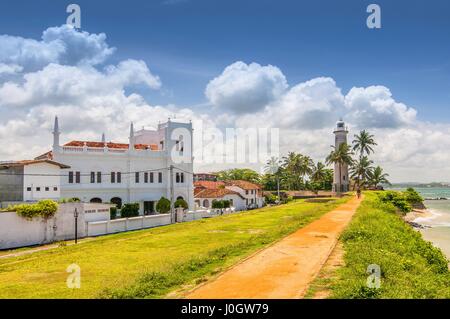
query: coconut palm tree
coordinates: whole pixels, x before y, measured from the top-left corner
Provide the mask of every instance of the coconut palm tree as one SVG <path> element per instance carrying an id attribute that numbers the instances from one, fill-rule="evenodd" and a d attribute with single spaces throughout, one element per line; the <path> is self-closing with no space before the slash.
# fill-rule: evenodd
<path id="1" fill-rule="evenodd" d="M 376 146 L 377 144 L 374 139 L 374 136 L 369 133 L 369 132 L 365 130 L 361 130 L 359 134 L 354 135 L 355 139 L 352 141 L 353 147 L 353 151 L 355 151 L 359 153 L 359 157 L 360 159 L 365 155 L 363 154 L 369 155 L 374 152 L 374 150 L 372 146 Z"/>
<path id="2" fill-rule="evenodd" d="M 275 157 L 271 157 L 266 164 L 265 169 L 267 173 L 271 174 L 276 176 L 277 182 L 277 201 L 281 200 L 280 199 L 280 161 L 279 159 Z"/>
<path id="3" fill-rule="evenodd" d="M 322 162 L 318 162 L 313 171 L 311 175 L 311 180 L 314 182 L 318 183 L 322 183 L 325 190 L 325 181 L 327 177 L 327 170 L 326 166 Z"/>
<path id="4" fill-rule="evenodd" d="M 370 185 L 376 187 L 380 184 L 386 184 L 390 185 L 390 183 L 387 178 L 390 175 L 388 174 L 383 172 L 383 170 L 380 166 L 376 166 L 370 174 L 369 181 Z"/>
<path id="5" fill-rule="evenodd" d="M 371 174 L 373 170 L 373 161 L 369 160 L 367 156 L 363 156 L 360 160 L 354 163 L 351 168 L 351 178 L 355 179 L 358 186 L 359 187 L 363 187 L 367 184 L 370 179 Z"/>
<path id="6" fill-rule="evenodd" d="M 338 147 L 338 148 L 331 146 L 333 149 L 330 154 L 326 157 L 326 163 L 329 164 L 337 164 L 338 166 L 339 181 L 343 180 L 342 179 L 342 167 L 345 165 L 352 165 L 353 162 L 352 155 L 353 154 L 348 144 L 344 143 L 341 143 Z M 340 187 L 337 191 L 338 195 L 341 191 Z"/>

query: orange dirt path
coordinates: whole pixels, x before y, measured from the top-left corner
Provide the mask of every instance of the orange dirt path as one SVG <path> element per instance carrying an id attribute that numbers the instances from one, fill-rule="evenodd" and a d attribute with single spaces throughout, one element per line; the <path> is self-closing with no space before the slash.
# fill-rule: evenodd
<path id="1" fill-rule="evenodd" d="M 327 213 L 317 220 L 300 229 L 271 246 L 259 252 L 221 274 L 214 280 L 200 286 L 185 297 L 189 299 L 243 299 L 247 298 L 254 299 L 287 299 L 302 298 L 308 289 L 309 285 L 319 272 L 336 245 L 340 234 L 348 224 L 360 203 L 362 199 L 353 198 L 346 203 Z"/>

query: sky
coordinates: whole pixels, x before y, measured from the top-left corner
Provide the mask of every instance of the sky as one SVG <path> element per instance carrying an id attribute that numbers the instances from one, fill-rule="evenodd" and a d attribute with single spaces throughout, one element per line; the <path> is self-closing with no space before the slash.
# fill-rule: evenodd
<path id="1" fill-rule="evenodd" d="M 290 151 L 302 152 L 323 161 L 333 140 L 331 132 L 337 119 L 342 116 L 350 128 L 350 138 L 362 128 L 374 133 L 378 143 L 373 161 L 385 168 L 394 182 L 450 181 L 450 168 L 446 167 L 450 157 L 450 25 L 448 1 L 366 1 L 362 0 L 328 1 L 231 0 L 75 1 L 81 8 L 81 32 L 66 27 L 66 7 L 72 2 L 48 0 L 22 1 L 1 0 L 0 7 L 0 137 L 1 142 L 0 160 L 29 158 L 47 150 L 51 144 L 51 124 L 55 115 L 61 117 L 62 139 L 96 138 L 104 131 L 109 139 L 126 140 L 130 120 L 138 126 L 154 126 L 169 116 L 203 122 L 210 127 L 279 127 L 281 156 Z M 367 5 L 377 3 L 381 8 L 381 29 L 367 29 Z M 196 164 L 196 170 L 216 170 L 223 166 L 214 164 Z"/>

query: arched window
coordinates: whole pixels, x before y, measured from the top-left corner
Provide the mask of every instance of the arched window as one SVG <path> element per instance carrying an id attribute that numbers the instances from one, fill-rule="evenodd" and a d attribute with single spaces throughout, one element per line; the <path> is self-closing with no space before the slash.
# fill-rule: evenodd
<path id="1" fill-rule="evenodd" d="M 111 198 L 110 202 L 113 204 L 115 204 L 118 209 L 121 209 L 122 205 L 122 199 L 118 197 L 113 197 L 115 198 Z"/>
<path id="2" fill-rule="evenodd" d="M 206 198 L 203 202 L 203 207 L 208 208 L 209 208 L 209 202 Z"/>
<path id="3" fill-rule="evenodd" d="M 98 198 L 92 198 L 90 201 L 90 203 L 102 203 L 102 199 Z"/>
<path id="4" fill-rule="evenodd" d="M 195 205 L 196 207 L 200 207 L 201 203 L 200 205 L 200 200 L 195 200 Z"/>
<path id="5" fill-rule="evenodd" d="M 233 206 L 233 199 L 229 199 L 230 205 L 231 206 Z"/>

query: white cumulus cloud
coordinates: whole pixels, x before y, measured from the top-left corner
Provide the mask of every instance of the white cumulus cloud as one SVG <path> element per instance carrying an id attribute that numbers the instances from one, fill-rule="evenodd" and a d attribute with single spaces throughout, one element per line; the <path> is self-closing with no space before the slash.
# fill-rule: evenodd
<path id="1" fill-rule="evenodd" d="M 277 99 L 283 94 L 287 87 L 287 82 L 285 77 L 281 71 L 276 67 L 270 65 L 266 66 L 262 66 L 256 63 L 247 64 L 243 62 L 238 61 L 225 68 L 222 74 L 210 81 L 205 90 L 205 94 L 208 99 L 214 106 L 219 107 L 223 112 L 230 111 L 236 113 L 248 113 L 259 110 L 264 107 L 269 103 Z"/>

